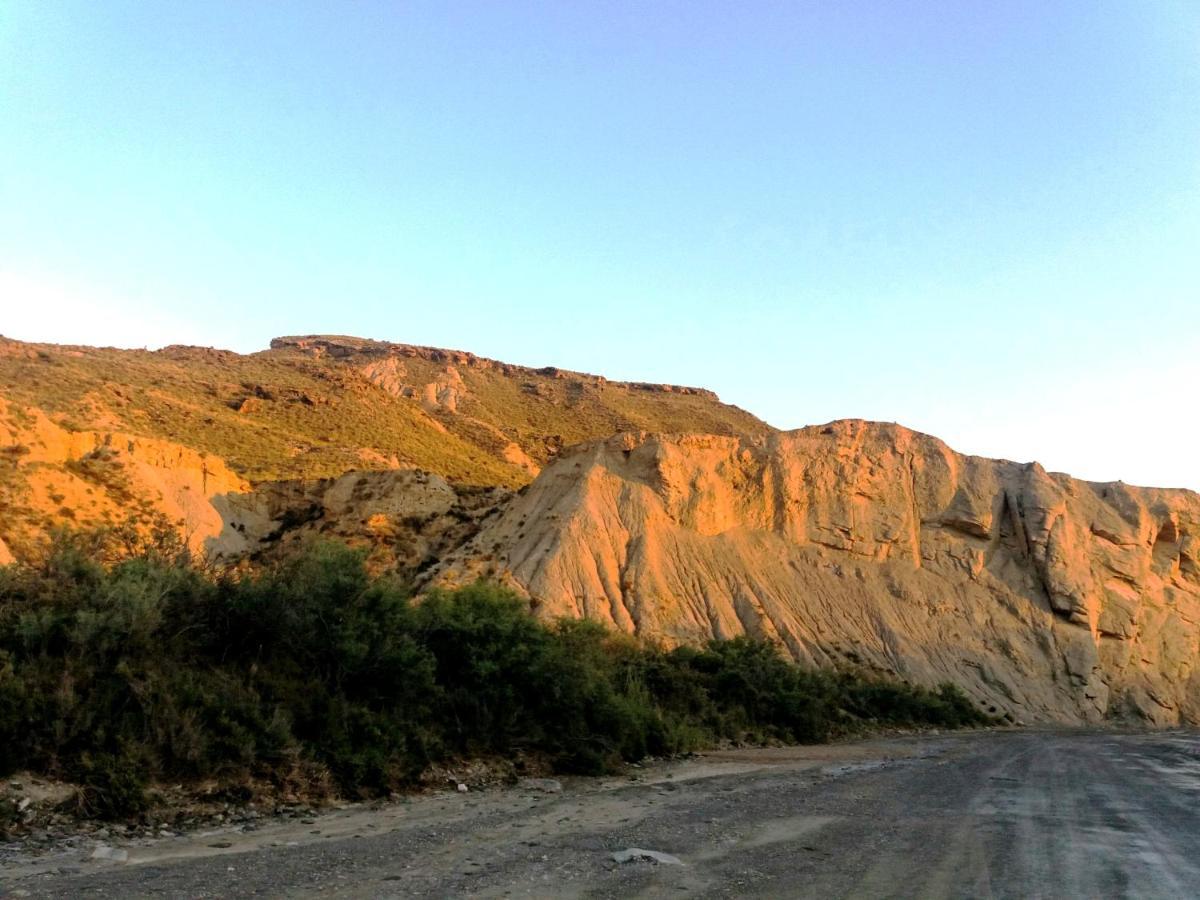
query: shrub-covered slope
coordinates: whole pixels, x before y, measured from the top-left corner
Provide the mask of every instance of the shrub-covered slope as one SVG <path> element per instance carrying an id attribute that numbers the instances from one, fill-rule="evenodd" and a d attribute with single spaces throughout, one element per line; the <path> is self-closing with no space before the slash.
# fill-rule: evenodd
<path id="1" fill-rule="evenodd" d="M 770 430 L 761 421 L 699 389 L 624 383 L 550 368 L 534 369 L 488 360 L 466 353 L 350 338 L 314 336 L 276 339 L 269 350 L 249 355 L 180 345 L 153 352 L 21 343 L 0 338 L 0 524 L 0 562 L 32 553 L 58 524 L 91 527 L 130 523 L 144 535 L 163 525 L 177 528 L 198 550 L 270 552 L 278 537 L 308 523 L 323 533 L 423 555 L 429 542 L 411 514 L 390 514 L 413 504 L 380 495 L 381 486 L 409 483 L 396 470 L 419 470 L 473 494 L 469 506 L 478 508 L 485 491 L 521 487 L 565 446 L 627 428 L 693 430 L 750 436 Z M 360 480 L 383 506 L 360 515 Z M 235 510 L 242 531 L 222 534 L 222 518 Z"/>
<path id="2" fill-rule="evenodd" d="M 177 346 L 151 351 L 27 344 L 0 338 L 0 394 L 14 406 L 38 408 L 67 430 L 113 430 L 165 440 L 221 458 L 240 475 L 252 481 L 339 476 L 348 470 L 415 467 L 467 484 L 514 487 L 525 483 L 564 446 L 626 430 L 683 431 L 744 435 L 765 433 L 769 428 L 750 414 L 722 403 L 709 391 L 664 385 L 622 383 L 552 368 L 533 369 L 480 358 L 468 353 L 350 338 L 313 336 L 275 339 L 270 350 L 248 355 L 213 349 Z"/>

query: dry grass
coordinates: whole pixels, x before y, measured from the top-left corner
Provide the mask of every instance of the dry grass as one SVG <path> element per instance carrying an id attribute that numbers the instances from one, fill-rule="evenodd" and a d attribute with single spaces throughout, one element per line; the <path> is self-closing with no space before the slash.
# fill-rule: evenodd
<path id="1" fill-rule="evenodd" d="M 523 468 L 505 459 L 502 451 L 512 441 L 540 465 L 565 445 L 629 430 L 759 434 L 768 428 L 756 418 L 709 395 L 646 390 L 569 373 L 548 373 L 502 365 L 457 365 L 461 386 L 456 410 L 426 407 L 420 400 L 423 386 L 446 377 L 447 363 L 417 356 L 402 358 L 405 382 L 416 396 L 397 396 L 370 382 L 360 368 L 386 351 L 375 344 L 345 358 L 316 355 L 289 347 L 247 355 L 197 348 L 168 348 L 156 352 L 24 344 L 0 339 L 0 392 L 16 403 L 39 407 L 70 429 L 117 429 L 169 440 L 224 458 L 233 469 L 253 481 L 336 476 L 350 469 L 380 467 L 390 457 L 465 484 L 519 486 L 531 478 Z M 378 451 L 364 460 L 363 449 Z"/>

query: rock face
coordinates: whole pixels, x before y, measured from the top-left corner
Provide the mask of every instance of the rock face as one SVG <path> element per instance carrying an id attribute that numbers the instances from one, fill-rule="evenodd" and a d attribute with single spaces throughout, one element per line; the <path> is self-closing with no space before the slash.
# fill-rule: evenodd
<path id="1" fill-rule="evenodd" d="M 250 490 L 231 492 L 214 497 L 211 502 L 224 520 L 224 527 L 205 541 L 205 552 L 215 561 L 264 560 L 284 554 L 312 538 L 333 539 L 370 549 L 372 562 L 379 568 L 393 569 L 407 577 L 415 576 L 476 534 L 485 518 L 495 514 L 512 493 L 502 488 L 475 488 L 451 485 L 443 478 L 417 469 L 390 471 L 358 471 L 332 479 L 267 483 Z"/>
<path id="2" fill-rule="evenodd" d="M 266 559 L 313 535 L 368 545 L 373 563 L 425 584 L 458 582 L 481 575 L 500 578 L 528 596 L 542 616 L 589 616 L 627 631 L 679 642 L 747 634 L 776 638 L 798 659 L 821 663 L 851 662 L 926 683 L 952 679 L 987 707 L 1026 720 L 1088 721 L 1131 713 L 1157 723 L 1200 722 L 1200 498 L 1195 493 L 1082 482 L 1029 465 L 960 456 L 935 439 L 895 426 L 850 421 L 782 433 L 702 389 L 608 380 L 552 367 L 526 368 L 455 351 L 336 336 L 279 337 L 260 355 L 178 346 L 155 352 L 24 344 L 0 338 L 0 564 L 34 557 L 56 526 L 132 525 L 147 535 L 175 526 L 197 550 L 227 561 Z"/>
<path id="3" fill-rule="evenodd" d="M 211 499 L 224 493 L 248 490 L 248 484 L 217 458 L 171 442 L 110 430 L 70 431 L 56 424 L 36 408 L 15 406 L 0 396 L 0 541 L 0 564 L 36 547 L 54 526 L 66 523 L 84 527 L 129 524 L 144 531 L 160 526 L 175 527 L 194 550 L 202 551 L 206 541 L 223 531 L 224 521 Z"/>
<path id="4" fill-rule="evenodd" d="M 511 583 L 545 616 L 589 616 L 629 632 L 689 642 L 744 633 L 778 639 L 798 659 L 821 663 L 851 662 L 928 683 L 952 679 L 986 707 L 1023 720 L 1089 721 L 1129 713 L 1159 724 L 1200 721 L 1200 496 L 1191 492 L 1088 483 L 1030 465 L 962 456 L 935 439 L 892 425 L 845 421 L 757 439 L 708 436 L 625 435 L 568 450 L 434 575 L 443 584 L 487 574 Z"/>

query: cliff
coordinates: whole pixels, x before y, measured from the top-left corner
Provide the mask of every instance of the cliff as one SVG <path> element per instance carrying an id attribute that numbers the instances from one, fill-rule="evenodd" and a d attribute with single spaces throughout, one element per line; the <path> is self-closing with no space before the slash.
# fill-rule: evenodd
<path id="1" fill-rule="evenodd" d="M 893 425 L 847 421 L 759 438 L 626 434 L 567 451 L 436 573 L 443 584 L 485 574 L 503 579 L 527 596 L 543 616 L 589 616 L 629 632 L 688 642 L 747 633 L 777 639 L 798 659 L 821 663 L 852 662 L 923 682 L 955 680 L 983 705 L 1016 719 L 1090 721 L 1112 714 L 1134 714 L 1160 724 L 1200 720 L 1200 497 L 1192 492 L 1089 483 L 1022 464 L 963 456 L 936 439 Z"/>
<path id="2" fill-rule="evenodd" d="M 127 524 L 146 534 L 159 527 L 176 529 L 193 550 L 204 553 L 207 542 L 225 530 L 225 521 L 212 502 L 216 496 L 249 490 L 249 486 L 220 459 L 168 441 L 112 430 L 68 430 L 52 421 L 38 409 L 13 405 L 0 396 L 0 565 L 34 552 L 53 528 L 63 525 L 86 527 Z"/>

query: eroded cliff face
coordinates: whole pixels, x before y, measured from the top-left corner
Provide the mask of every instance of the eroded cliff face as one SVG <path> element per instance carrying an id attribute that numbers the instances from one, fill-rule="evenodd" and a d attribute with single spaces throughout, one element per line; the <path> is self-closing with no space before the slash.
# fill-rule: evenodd
<path id="1" fill-rule="evenodd" d="M 54 422 L 39 409 L 12 404 L 0 395 L 0 565 L 39 558 L 55 528 L 65 525 L 85 529 L 109 526 L 131 527 L 149 538 L 156 529 L 173 528 L 197 556 L 219 564 L 274 561 L 313 539 L 332 539 L 368 549 L 372 568 L 414 578 L 477 533 L 482 522 L 512 495 L 506 488 L 456 485 L 439 476 L 413 468 L 350 471 L 336 478 L 268 481 L 252 485 L 233 472 L 221 459 L 169 442 L 115 431 L 70 430 Z"/>
<path id="2" fill-rule="evenodd" d="M 248 491 L 249 485 L 217 458 L 171 442 L 112 430 L 69 430 L 52 421 L 40 409 L 12 404 L 0 395 L 0 564 L 37 553 L 52 529 L 65 524 L 85 528 L 106 525 L 129 525 L 146 532 L 157 527 L 174 527 L 195 551 L 202 552 L 207 542 L 226 527 L 212 499 L 226 493 Z"/>
<path id="3" fill-rule="evenodd" d="M 1200 496 L 1191 492 L 1083 482 L 1030 465 L 962 456 L 933 438 L 893 425 L 845 421 L 754 440 L 706 436 L 625 435 L 568 451 L 436 573 L 437 581 L 452 583 L 484 574 L 500 578 L 527 595 L 543 615 L 589 616 L 630 632 L 686 642 L 748 633 L 780 640 L 796 658 L 821 663 L 851 661 L 924 682 L 954 680 L 985 706 L 1024 720 L 1095 720 L 1107 715 L 1134 714 L 1160 724 L 1200 720 Z"/>

